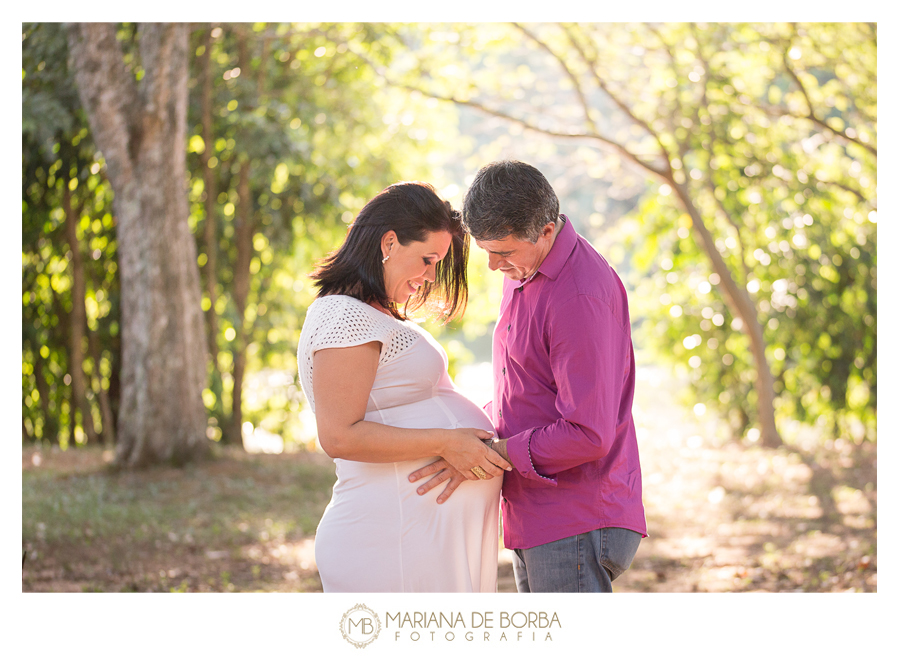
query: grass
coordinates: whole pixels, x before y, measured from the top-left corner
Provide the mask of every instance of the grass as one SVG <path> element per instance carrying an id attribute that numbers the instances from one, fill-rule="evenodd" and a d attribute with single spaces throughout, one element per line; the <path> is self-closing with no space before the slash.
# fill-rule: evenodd
<path id="1" fill-rule="evenodd" d="M 225 451 L 211 461 L 181 469 L 162 467 L 136 472 L 116 472 L 106 464 L 102 451 L 92 449 L 62 452 L 23 450 L 23 548 L 28 554 L 23 574 L 23 591 L 282 591 L 301 588 L 321 589 L 313 567 L 301 568 L 312 560 L 291 560 L 309 552 L 316 526 L 329 499 L 334 477 L 332 462 L 322 455 L 248 455 L 238 451 Z"/>

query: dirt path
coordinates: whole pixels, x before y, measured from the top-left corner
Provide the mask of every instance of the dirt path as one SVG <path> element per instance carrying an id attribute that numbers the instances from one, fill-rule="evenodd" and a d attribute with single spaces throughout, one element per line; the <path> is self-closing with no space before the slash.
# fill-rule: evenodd
<path id="1" fill-rule="evenodd" d="M 820 437 L 807 428 L 787 427 L 784 434 L 794 447 L 772 450 L 742 446 L 716 435 L 716 421 L 708 412 L 700 416 L 676 403 L 677 384 L 661 369 L 641 368 L 637 387 L 635 414 L 642 463 L 645 505 L 650 537 L 643 541 L 631 569 L 616 582 L 618 591 L 686 592 L 691 591 L 876 591 L 876 456 L 874 445 L 858 446 L 841 438 L 819 447 Z"/>

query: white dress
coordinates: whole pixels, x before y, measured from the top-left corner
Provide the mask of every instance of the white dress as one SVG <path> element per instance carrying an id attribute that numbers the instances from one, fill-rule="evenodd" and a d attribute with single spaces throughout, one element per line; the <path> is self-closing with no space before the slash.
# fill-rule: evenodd
<path id="1" fill-rule="evenodd" d="M 438 506 L 436 499 L 445 486 L 444 482 L 422 497 L 415 492 L 422 482 L 410 483 L 407 475 L 436 459 L 430 458 L 394 463 L 365 463 L 335 458 L 337 482 L 316 533 L 315 556 L 325 592 L 496 592 L 499 500 L 502 477 L 463 482 L 446 502 Z M 301 386 L 314 412 L 312 356 L 318 349 L 348 347 L 376 341 L 383 345 L 364 420 L 402 428 L 450 428 L 469 427 L 494 430 L 485 412 L 459 392 L 448 375 L 446 353 L 433 337 L 411 321 L 399 321 L 350 296 L 333 295 L 316 299 L 308 309 L 297 351 Z"/>

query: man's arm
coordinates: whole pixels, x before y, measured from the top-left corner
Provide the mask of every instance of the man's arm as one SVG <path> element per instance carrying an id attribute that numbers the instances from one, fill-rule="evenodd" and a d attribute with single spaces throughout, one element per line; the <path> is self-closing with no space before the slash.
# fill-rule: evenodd
<path id="1" fill-rule="evenodd" d="M 604 301 L 592 296 L 580 295 L 551 309 L 549 315 L 550 363 L 557 390 L 555 407 L 560 419 L 546 426 L 531 428 L 507 438 L 504 447 L 509 460 L 524 477 L 556 485 L 555 474 L 604 457 L 608 453 L 616 435 L 622 389 L 632 363 L 631 337 L 623 331 L 619 321 Z"/>

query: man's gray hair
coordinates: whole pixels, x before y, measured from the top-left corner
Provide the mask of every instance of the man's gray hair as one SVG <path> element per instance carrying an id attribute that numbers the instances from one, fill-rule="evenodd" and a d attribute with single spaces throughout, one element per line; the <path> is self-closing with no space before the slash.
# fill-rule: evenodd
<path id="1" fill-rule="evenodd" d="M 463 201 L 463 222 L 473 239 L 485 241 L 500 240 L 509 236 L 535 243 L 539 237 L 544 226 L 557 220 L 559 216 L 559 202 L 553 189 L 544 176 L 532 166 L 514 159 L 489 163 L 478 172 Z"/>

